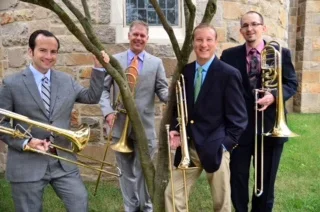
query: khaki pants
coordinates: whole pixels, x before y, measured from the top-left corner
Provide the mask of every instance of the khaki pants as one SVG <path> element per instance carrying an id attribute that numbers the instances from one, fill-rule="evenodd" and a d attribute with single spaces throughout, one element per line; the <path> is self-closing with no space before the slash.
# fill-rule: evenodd
<path id="1" fill-rule="evenodd" d="M 227 150 L 222 154 L 222 159 L 220 167 L 216 172 L 212 173 L 206 173 L 207 179 L 210 186 L 213 204 L 213 211 L 218 212 L 231 212 L 231 201 L 230 178 L 230 171 L 229 166 L 230 158 L 230 154 Z M 170 180 L 165 192 L 165 202 L 166 212 L 173 212 L 171 180 L 173 180 L 174 184 L 175 206 L 177 212 L 182 212 L 186 211 L 185 192 L 183 178 L 183 171 L 179 169 L 173 169 L 173 179 Z M 192 187 L 201 174 L 203 170 L 198 156 L 194 148 L 190 148 L 190 158 L 195 165 L 200 168 L 187 170 L 186 175 L 187 193 L 189 198 L 190 191 Z"/>

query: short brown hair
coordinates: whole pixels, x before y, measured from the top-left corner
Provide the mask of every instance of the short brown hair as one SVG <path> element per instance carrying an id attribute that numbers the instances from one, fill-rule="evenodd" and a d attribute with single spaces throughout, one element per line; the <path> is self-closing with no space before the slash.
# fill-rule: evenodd
<path id="1" fill-rule="evenodd" d="M 242 19 L 244 15 L 251 14 L 257 14 L 259 17 L 262 25 L 263 23 L 264 25 L 264 19 L 262 15 L 263 14 L 258 13 L 260 12 L 253 11 L 249 11 L 247 12 L 241 17 L 240 22 L 240 26 L 242 26 Z"/>
<path id="2" fill-rule="evenodd" d="M 129 30 L 131 33 L 132 28 L 137 25 L 141 25 L 145 27 L 148 33 L 149 31 L 149 27 L 147 23 L 143 21 L 139 20 L 136 20 L 132 21 L 130 25 Z"/>
<path id="3" fill-rule="evenodd" d="M 194 35 L 196 31 L 196 30 L 204 28 L 209 28 L 213 30 L 214 30 L 215 34 L 215 38 L 217 41 L 217 37 L 218 37 L 216 29 L 210 24 L 206 23 L 201 23 L 195 27 L 193 31 L 193 35 L 192 39 L 194 39 Z"/>

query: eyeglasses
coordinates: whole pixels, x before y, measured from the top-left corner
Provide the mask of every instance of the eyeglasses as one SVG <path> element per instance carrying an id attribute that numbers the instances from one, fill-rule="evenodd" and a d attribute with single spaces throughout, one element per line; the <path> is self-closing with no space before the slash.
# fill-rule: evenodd
<path id="1" fill-rule="evenodd" d="M 241 26 L 241 29 L 243 29 L 247 30 L 249 27 L 250 26 L 255 29 L 256 28 L 260 25 L 264 25 L 262 23 L 258 23 L 254 22 L 249 24 L 246 23 Z"/>

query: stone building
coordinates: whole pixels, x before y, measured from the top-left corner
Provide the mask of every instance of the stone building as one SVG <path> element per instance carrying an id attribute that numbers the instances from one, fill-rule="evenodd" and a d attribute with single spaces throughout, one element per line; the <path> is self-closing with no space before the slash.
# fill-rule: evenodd
<path id="1" fill-rule="evenodd" d="M 218 31 L 219 47 L 217 53 L 218 57 L 223 49 L 244 43 L 239 32 L 239 17 L 249 10 L 255 10 L 263 14 L 267 28 L 266 40 L 276 39 L 291 50 L 293 62 L 295 66 L 299 82 L 299 89 L 297 95 L 287 104 L 290 111 L 305 113 L 313 113 L 320 112 L 320 1 L 314 0 L 217 0 L 217 12 L 212 22 Z M 55 68 L 69 73 L 83 85 L 88 85 L 92 61 L 91 54 L 87 52 L 80 42 L 69 32 L 56 15 L 46 9 L 14 0 L 5 0 L 0 2 L 0 81 L 6 76 L 21 70 L 30 62 L 26 53 L 29 35 L 36 29 L 47 29 L 51 31 L 60 39 L 61 45 L 58 61 Z M 109 0 L 87 0 L 92 14 L 93 25 L 99 38 L 110 53 L 116 53 L 125 50 L 128 46 L 127 36 L 128 28 L 125 22 L 140 15 L 148 16 L 148 20 L 151 25 L 157 25 L 158 21 L 154 14 L 142 0 L 127 1 Z M 75 127 L 84 122 L 92 124 L 91 137 L 91 144 L 84 152 L 101 158 L 104 151 L 103 144 L 103 122 L 100 110 L 98 105 L 89 106 L 78 104 L 74 108 L 72 124 Z M 176 62 L 169 39 L 161 26 L 151 26 L 149 43 L 147 50 L 151 53 L 162 58 L 165 66 L 168 79 L 172 75 Z M 168 11 L 168 17 L 172 22 L 178 41 L 182 42 L 184 35 L 183 17 L 179 0 L 164 0 L 164 10 Z M 200 22 L 207 0 L 193 0 L 197 7 L 196 22 Z M 5 171 L 6 149 L 4 143 L 0 141 L 0 172 Z M 155 111 L 158 124 L 161 117 L 162 107 L 159 103 Z M 80 5 L 81 0 L 72 0 L 76 5 Z M 137 8 L 146 8 L 137 12 Z M 143 2 L 143 6 L 135 4 Z M 93 171 L 83 171 L 88 174 Z M 177 5 L 172 7 L 168 3 Z M 112 154 L 108 157 L 112 159 Z"/>

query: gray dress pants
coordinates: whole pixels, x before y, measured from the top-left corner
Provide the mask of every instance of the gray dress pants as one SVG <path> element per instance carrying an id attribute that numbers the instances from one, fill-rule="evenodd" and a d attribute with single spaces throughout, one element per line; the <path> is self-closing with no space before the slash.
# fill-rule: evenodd
<path id="1" fill-rule="evenodd" d="M 70 212 L 88 212 L 88 196 L 87 191 L 80 176 L 78 168 L 70 172 L 65 172 L 57 159 L 51 158 L 49 161 L 48 166 L 46 172 L 44 176 L 41 180 L 33 182 L 11 182 L 12 195 L 16 212 L 43 212 L 42 204 L 44 188 L 49 184 L 51 185 L 58 196 L 63 202 L 67 211 Z"/>
<path id="2" fill-rule="evenodd" d="M 145 180 L 140 162 L 137 145 L 133 139 L 128 138 L 128 142 L 131 147 L 135 150 L 131 153 L 122 153 L 116 152 L 116 157 L 117 163 L 123 174 L 120 178 L 120 185 L 123 198 L 124 202 L 124 206 L 125 212 L 135 212 L 137 211 L 152 212 L 153 210 L 151 199 L 147 189 L 147 186 Z M 149 141 L 149 153 L 152 159 L 155 153 L 157 144 L 155 139 Z"/>

